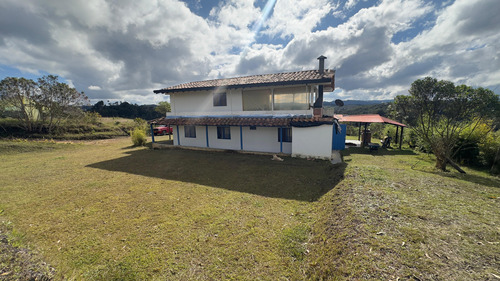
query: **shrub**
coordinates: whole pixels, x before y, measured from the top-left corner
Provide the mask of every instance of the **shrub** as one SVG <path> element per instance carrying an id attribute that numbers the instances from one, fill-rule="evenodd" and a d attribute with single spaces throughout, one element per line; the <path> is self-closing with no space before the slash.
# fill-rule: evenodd
<path id="1" fill-rule="evenodd" d="M 134 128 L 134 130 L 129 134 L 131 134 L 131 138 L 134 146 L 143 146 L 145 145 L 147 141 L 146 134 L 144 130 L 140 128 Z"/>
<path id="2" fill-rule="evenodd" d="M 88 124 L 97 125 L 101 123 L 101 116 L 99 113 L 95 112 L 85 112 L 84 118 L 83 119 L 84 123 Z"/>
<path id="3" fill-rule="evenodd" d="M 500 150 L 500 130 L 495 132 L 490 132 L 478 143 L 479 149 L 479 159 L 484 166 L 490 168 L 492 172 L 496 173 L 500 173 L 500 163 L 497 158 L 499 157 L 498 154 Z"/>

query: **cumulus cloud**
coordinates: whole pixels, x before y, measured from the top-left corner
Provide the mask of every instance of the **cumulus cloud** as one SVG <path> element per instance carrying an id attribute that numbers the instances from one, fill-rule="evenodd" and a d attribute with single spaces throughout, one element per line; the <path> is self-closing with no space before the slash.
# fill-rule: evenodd
<path id="1" fill-rule="evenodd" d="M 268 28 L 264 33 L 272 36 L 277 35 L 281 36 L 283 38 L 290 36 L 303 36 L 310 33 L 330 11 L 334 10 L 334 6 L 327 0 L 311 0 L 307 1 L 299 0 L 278 0 L 275 5 L 273 15 L 266 24 Z"/>
<path id="2" fill-rule="evenodd" d="M 165 96 L 152 94 L 152 90 L 190 81 L 256 74 L 313 69 L 317 68 L 317 57 L 322 54 L 328 57 L 326 65 L 337 70 L 337 89 L 333 94 L 348 98 L 379 99 L 405 93 L 413 80 L 429 75 L 475 86 L 497 87 L 500 83 L 500 34 L 500 18 L 495 14 L 500 8 L 500 2 L 493 0 L 456 0 L 441 6 L 429 0 L 383 0 L 375 2 L 349 0 L 343 3 L 324 0 L 301 1 L 297 0 L 277 1 L 259 33 L 255 26 L 263 16 L 263 3 L 249 0 L 224 0 L 210 10 L 209 16 L 204 18 L 191 11 L 186 3 L 175 0 L 154 1 L 146 0 L 109 1 L 105 0 L 49 0 L 41 2 L 36 0 L 2 0 L 0 4 L 0 63 L 36 75 L 43 73 L 56 74 L 73 83 L 77 89 L 83 89 L 92 100 L 123 100 L 140 103 L 151 103 L 164 100 Z M 196 9 L 204 9 L 205 1 L 196 1 Z M 367 7 L 356 11 L 361 4 Z M 401 37 L 405 40 L 394 40 Z"/>

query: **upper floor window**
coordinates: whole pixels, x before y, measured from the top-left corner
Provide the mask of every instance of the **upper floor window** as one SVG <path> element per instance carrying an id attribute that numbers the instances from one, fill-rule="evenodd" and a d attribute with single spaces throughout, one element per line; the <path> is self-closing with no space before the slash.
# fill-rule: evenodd
<path id="1" fill-rule="evenodd" d="M 214 93 L 213 98 L 213 106 L 227 106 L 227 102 L 226 93 L 224 92 L 220 93 Z"/>
<path id="2" fill-rule="evenodd" d="M 244 111 L 272 111 L 272 95 L 270 89 L 261 89 L 259 90 L 243 90 L 242 94 L 243 106 Z"/>
<path id="3" fill-rule="evenodd" d="M 196 138 L 196 127 L 193 125 L 186 125 L 188 126 L 184 126 L 184 131 L 186 139 L 187 138 Z"/>
<path id="4" fill-rule="evenodd" d="M 230 131 L 230 127 L 226 127 L 218 126 L 217 129 L 217 138 L 220 139 L 231 139 Z"/>
<path id="5" fill-rule="evenodd" d="M 305 110 L 309 109 L 309 101 L 308 99 L 309 95 L 306 91 L 305 87 L 288 87 L 286 88 L 276 88 L 274 91 L 274 110 Z"/>

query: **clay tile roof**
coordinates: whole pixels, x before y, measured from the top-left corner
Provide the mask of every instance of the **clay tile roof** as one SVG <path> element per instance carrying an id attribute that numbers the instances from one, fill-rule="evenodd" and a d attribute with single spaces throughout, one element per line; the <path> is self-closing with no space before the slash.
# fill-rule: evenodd
<path id="1" fill-rule="evenodd" d="M 297 116 L 295 117 L 203 117 L 197 118 L 191 117 L 169 118 L 161 118 L 149 121 L 150 124 L 159 125 L 193 125 L 206 126 L 204 125 L 213 126 L 247 126 L 270 127 L 291 127 L 289 126 L 301 127 L 318 126 L 324 124 L 333 124 L 333 117 L 311 117 Z"/>
<path id="2" fill-rule="evenodd" d="M 332 83 L 335 72 L 334 70 L 325 70 L 325 74 L 321 74 L 316 70 L 309 70 L 303 71 L 260 75 L 256 75 L 241 77 L 221 79 L 209 80 L 185 83 L 154 91 L 154 93 L 169 93 L 200 90 L 209 90 L 219 88 L 237 88 L 262 86 L 285 85 L 316 83 Z"/>

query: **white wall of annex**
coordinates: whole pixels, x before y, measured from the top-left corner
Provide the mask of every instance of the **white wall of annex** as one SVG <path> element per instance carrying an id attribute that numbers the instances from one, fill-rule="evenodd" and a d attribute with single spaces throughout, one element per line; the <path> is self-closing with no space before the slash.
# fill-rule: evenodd
<path id="1" fill-rule="evenodd" d="M 240 150 L 241 148 L 240 137 L 240 128 L 238 127 L 230 127 L 230 139 L 218 139 L 217 136 L 217 127 L 215 126 L 208 126 L 209 146 L 211 148 L 225 149 L 234 150 Z"/>
<path id="2" fill-rule="evenodd" d="M 320 125 L 322 126 L 310 127 L 292 127 L 292 156 L 297 157 L 311 157 L 327 159 L 331 159 L 332 147 L 332 135 L 333 129 L 332 125 Z"/>
<path id="3" fill-rule="evenodd" d="M 278 127 L 256 127 L 256 130 L 250 130 L 250 127 L 243 127 L 243 150 L 248 151 L 265 152 L 269 152 L 280 153 L 280 143 L 278 140 Z M 292 144 L 288 142 L 283 142 L 283 153 L 287 153 L 290 154 L 292 151 Z"/>

